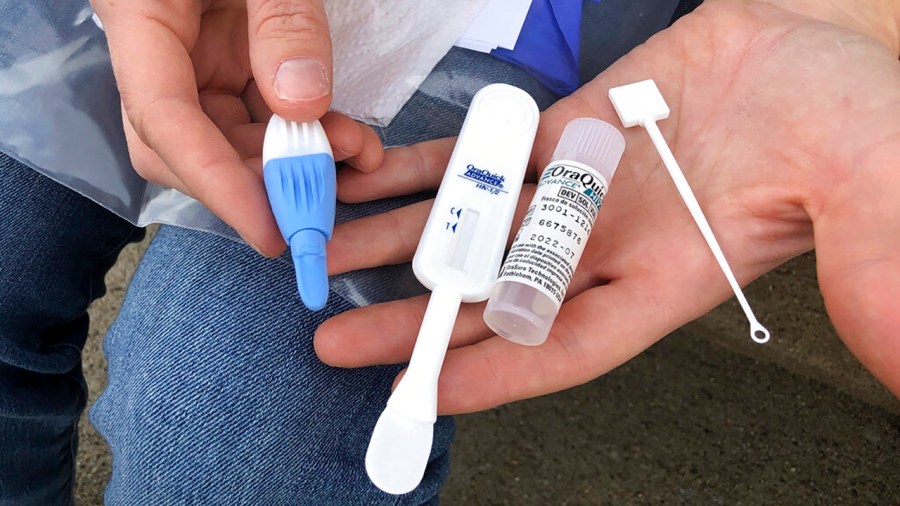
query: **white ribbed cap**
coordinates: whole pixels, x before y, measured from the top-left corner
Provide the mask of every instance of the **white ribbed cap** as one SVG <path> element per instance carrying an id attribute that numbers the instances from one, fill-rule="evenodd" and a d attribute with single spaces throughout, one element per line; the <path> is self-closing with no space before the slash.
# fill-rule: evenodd
<path id="1" fill-rule="evenodd" d="M 325 153 L 333 157 L 329 141 L 323 128 L 318 120 L 306 123 L 298 123 L 284 119 L 277 115 L 272 115 L 267 127 L 264 140 L 262 157 L 264 166 L 272 159 L 288 158 Z"/>
<path id="2" fill-rule="evenodd" d="M 566 125 L 553 156 L 552 161 L 569 160 L 585 164 L 595 169 L 606 179 L 607 183 L 611 181 L 625 148 L 625 141 L 623 136 L 617 128 L 601 120 L 590 118 L 580 118 L 571 121 Z"/>

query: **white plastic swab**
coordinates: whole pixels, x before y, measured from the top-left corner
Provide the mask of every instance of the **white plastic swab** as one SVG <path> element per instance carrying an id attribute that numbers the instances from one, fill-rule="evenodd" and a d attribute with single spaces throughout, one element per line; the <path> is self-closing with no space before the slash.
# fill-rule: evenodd
<path id="1" fill-rule="evenodd" d="M 755 342 L 763 344 L 769 341 L 770 333 L 756 318 L 733 273 L 700 206 L 675 158 L 655 122 L 668 118 L 670 111 L 660 91 L 653 80 L 645 80 L 637 83 L 610 89 L 609 97 L 623 125 L 627 128 L 639 125 L 645 128 L 658 152 L 677 189 L 719 265 L 740 304 L 750 324 L 750 335 Z"/>

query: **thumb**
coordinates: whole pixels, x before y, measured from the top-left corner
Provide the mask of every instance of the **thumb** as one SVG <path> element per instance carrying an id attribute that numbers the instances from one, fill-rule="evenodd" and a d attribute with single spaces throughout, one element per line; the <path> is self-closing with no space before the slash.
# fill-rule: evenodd
<path id="1" fill-rule="evenodd" d="M 327 19 L 322 0 L 247 0 L 248 12 L 250 56 L 253 75 L 262 96 L 268 106 L 274 113 L 293 121 L 309 121 L 320 118 L 329 108 L 332 94 L 332 48 Z"/>
<path id="2" fill-rule="evenodd" d="M 900 396 L 900 285 L 900 204 L 895 195 L 900 185 L 900 175 L 889 174 L 883 175 L 867 174 L 867 182 L 846 193 L 838 190 L 840 203 L 830 206 L 815 222 L 815 235 L 818 277 L 827 309 L 836 328 L 848 347 L 867 368 L 896 395 Z M 896 163 L 896 158 L 880 160 L 886 168 Z M 900 150 L 894 149 L 894 156 L 900 155 Z"/>

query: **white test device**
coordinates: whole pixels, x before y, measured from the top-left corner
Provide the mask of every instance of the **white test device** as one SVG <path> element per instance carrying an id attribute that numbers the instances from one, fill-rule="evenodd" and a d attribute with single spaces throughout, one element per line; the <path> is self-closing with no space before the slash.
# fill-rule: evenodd
<path id="1" fill-rule="evenodd" d="M 539 109 L 527 92 L 506 84 L 493 84 L 482 89 L 473 98 L 413 260 L 413 270 L 420 282 L 432 291 L 407 372 L 391 396 L 373 431 L 365 461 L 367 472 L 374 484 L 387 493 L 403 494 L 414 490 L 422 480 L 432 445 L 433 425 L 437 419 L 437 389 L 439 375 L 461 302 L 479 302 L 488 299 L 498 275 L 539 121 Z"/>

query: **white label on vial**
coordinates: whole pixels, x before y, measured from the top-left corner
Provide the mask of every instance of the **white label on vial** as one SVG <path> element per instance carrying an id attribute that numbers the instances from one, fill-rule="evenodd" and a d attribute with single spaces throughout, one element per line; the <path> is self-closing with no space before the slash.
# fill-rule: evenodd
<path id="1" fill-rule="evenodd" d="M 498 281 L 514 281 L 539 289 L 561 305 L 571 279 L 580 259 L 607 191 L 607 183 L 603 177 L 590 167 L 570 160 L 550 164 L 543 172 L 534 197 L 502 268 Z"/>

